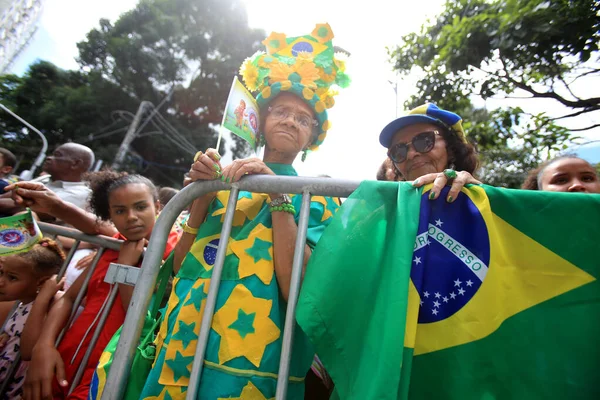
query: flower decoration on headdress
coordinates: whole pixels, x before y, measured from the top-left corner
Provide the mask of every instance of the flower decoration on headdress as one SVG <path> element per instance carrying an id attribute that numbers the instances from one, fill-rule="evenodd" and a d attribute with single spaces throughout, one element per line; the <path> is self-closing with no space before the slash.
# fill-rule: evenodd
<path id="1" fill-rule="evenodd" d="M 335 37 L 328 23 L 316 25 L 310 35 L 295 37 L 288 37 L 282 33 L 272 33 L 262 42 L 266 47 L 266 52 L 258 52 L 246 60 L 240 69 L 240 73 L 247 88 L 256 94 L 256 99 L 259 106 L 263 107 L 283 91 L 287 91 L 300 97 L 314 110 L 319 131 L 316 139 L 308 149 L 316 150 L 323 141 L 330 126 L 327 116 L 327 110 L 335 105 L 334 96 L 338 94 L 334 87 L 347 87 L 351 81 L 346 74 L 345 55 L 335 53 L 331 40 Z"/>

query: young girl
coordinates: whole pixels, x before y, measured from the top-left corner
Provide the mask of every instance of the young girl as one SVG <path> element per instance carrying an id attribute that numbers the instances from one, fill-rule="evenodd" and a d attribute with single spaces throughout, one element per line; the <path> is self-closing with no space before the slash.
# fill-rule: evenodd
<path id="1" fill-rule="evenodd" d="M 566 155 L 558 157 L 544 163 L 537 168 L 531 171 L 522 186 L 523 189 L 561 192 L 600 193 L 600 179 L 596 170 L 589 162 L 578 157 Z"/>
<path id="2" fill-rule="evenodd" d="M 17 302 L 17 308 L 6 318 L 0 317 L 0 322 L 4 322 L 4 328 L 0 335 L 0 383 L 9 378 L 8 374 L 28 334 L 24 332 L 25 322 L 33 326 L 37 325 L 38 332 L 43 319 L 30 314 L 34 300 L 38 308 L 47 310 L 56 293 L 60 289 L 61 283 L 57 283 L 53 275 L 57 273 L 65 257 L 64 253 L 52 239 L 44 238 L 32 248 L 29 252 L 0 257 L 0 302 L 4 302 L 0 308 L 11 308 Z M 21 394 L 21 389 L 27 367 L 27 362 L 21 362 L 10 383 L 5 394 L 6 398 L 18 398 Z M 37 336 L 36 330 L 29 330 L 30 335 Z M 29 339 L 35 340 L 35 336 Z"/>
<path id="3" fill-rule="evenodd" d="M 103 221 L 110 220 L 118 231 L 113 237 L 125 240 L 119 251 L 106 249 L 96 267 L 87 288 L 86 304 L 82 312 L 66 333 L 59 346 L 55 348 L 55 341 L 67 322 L 77 295 L 83 284 L 85 274 L 81 275 L 57 302 L 52 307 L 41 329 L 40 337 L 31 354 L 31 361 L 24 387 L 24 399 L 54 398 L 86 399 L 93 374 L 103 350 L 116 331 L 123 323 L 133 290 L 131 286 L 119 285 L 119 293 L 87 363 L 81 380 L 72 393 L 67 394 L 95 330 L 102 309 L 107 300 L 111 286 L 103 280 L 110 263 L 138 266 L 142 252 L 152 232 L 159 208 L 157 190 L 153 183 L 143 176 L 103 170 L 88 177 L 92 191 L 90 205 L 95 214 Z M 55 198 L 51 209 L 63 215 L 72 207 Z M 91 226 L 87 221 L 66 221 L 84 232 Z M 177 240 L 177 234 L 171 233 L 164 256 L 169 254 Z M 27 192 L 19 188 L 17 193 L 25 197 Z M 88 218 L 80 213 L 78 219 Z M 24 359 L 29 355 L 23 354 Z"/>

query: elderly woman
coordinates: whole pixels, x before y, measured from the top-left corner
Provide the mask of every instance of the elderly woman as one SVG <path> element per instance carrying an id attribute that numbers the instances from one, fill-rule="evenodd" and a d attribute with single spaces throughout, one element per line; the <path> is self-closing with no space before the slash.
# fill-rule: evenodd
<path id="1" fill-rule="evenodd" d="M 290 286 L 293 253 L 301 198 L 283 193 L 260 194 L 240 192 L 236 209 L 204 362 L 204 367 L 197 397 L 203 399 L 236 398 L 273 398 L 275 394 L 287 300 Z M 264 159 L 253 158 L 237 160 L 224 167 L 216 150 L 210 149 L 197 155 L 189 174 L 192 181 L 219 179 L 234 183 L 247 174 L 296 176 L 292 164 L 300 152 L 315 149 L 323 142 L 328 125 L 326 108 L 333 106 L 330 87 L 334 83 L 344 87 L 348 80 L 343 71 L 343 63 L 335 58 L 331 39 L 333 35 L 328 24 L 321 24 L 310 35 L 288 39 L 284 34 L 272 33 L 264 42 L 269 53 L 257 53 L 243 64 L 241 71 L 245 84 L 251 91 L 258 92 L 257 102 L 261 108 L 261 132 L 259 142 L 265 144 Z M 177 274 L 157 341 L 157 359 L 144 387 L 142 398 L 185 398 L 202 317 L 229 192 L 223 191 L 206 195 L 193 203 L 188 221 L 184 227 L 185 233 L 175 250 L 174 264 Z M 303 399 L 304 378 L 310 366 L 314 353 L 301 329 L 296 329 L 290 372 L 288 399 Z M 304 265 L 337 206 L 332 198 L 312 197 Z"/>
<path id="2" fill-rule="evenodd" d="M 575 156 L 561 156 L 548 161 L 530 172 L 522 186 L 523 189 L 561 192 L 600 193 L 600 180 L 597 172 L 591 164 L 585 160 Z"/>
<path id="3" fill-rule="evenodd" d="M 412 181 L 415 188 L 434 182 L 429 196 L 431 200 L 437 199 L 445 185 L 451 183 L 451 187 L 446 198 L 448 202 L 454 201 L 465 184 L 481 184 L 472 175 L 478 166 L 478 159 L 474 147 L 468 143 L 462 125 L 462 118 L 454 113 L 441 109 L 433 104 L 425 104 L 408 112 L 408 114 L 393 121 L 384 128 L 380 135 L 380 143 L 388 149 L 388 156 L 393 162 L 393 166 L 398 174 L 400 181 Z"/>

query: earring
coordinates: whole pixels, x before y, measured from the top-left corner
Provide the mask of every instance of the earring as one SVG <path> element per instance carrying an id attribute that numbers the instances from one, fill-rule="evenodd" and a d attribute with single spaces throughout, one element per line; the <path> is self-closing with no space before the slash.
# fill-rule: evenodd
<path id="1" fill-rule="evenodd" d="M 307 156 L 308 150 L 305 149 L 302 154 L 301 161 L 303 162 L 305 161 Z"/>

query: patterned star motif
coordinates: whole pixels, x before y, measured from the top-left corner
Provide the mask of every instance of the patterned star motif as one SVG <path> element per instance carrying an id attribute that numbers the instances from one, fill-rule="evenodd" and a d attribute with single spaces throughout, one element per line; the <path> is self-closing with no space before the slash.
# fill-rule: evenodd
<path id="1" fill-rule="evenodd" d="M 265 202 L 267 195 L 247 192 L 240 192 L 234 215 L 233 226 L 242 226 L 247 219 L 252 220 L 257 216 Z M 217 193 L 217 198 L 223 206 L 212 213 L 212 216 L 217 216 L 221 215 L 221 222 L 223 222 L 226 210 L 226 205 L 228 204 L 230 193 L 229 191 L 221 191 Z"/>
<path id="2" fill-rule="evenodd" d="M 322 222 L 327 220 L 333 216 L 332 210 L 335 212 L 339 207 L 337 203 L 330 197 L 316 196 L 311 197 L 311 202 L 321 203 L 324 207 L 324 211 L 322 216 L 321 221 Z"/>
<path id="3" fill-rule="evenodd" d="M 162 386 L 161 392 L 156 396 L 150 396 L 145 398 L 145 400 L 185 400 L 187 388 L 178 386 L 174 387 L 170 386 Z"/>
<path id="4" fill-rule="evenodd" d="M 170 359 L 165 361 L 166 365 L 172 370 L 174 382 L 176 382 L 182 377 L 190 378 L 189 377 L 191 371 L 187 368 L 192 364 L 194 356 L 184 357 L 180 352 L 176 352 L 176 355 L 174 359 Z"/>
<path id="5" fill-rule="evenodd" d="M 260 391 L 252 382 L 248 382 L 248 384 L 243 388 L 241 393 L 239 397 L 235 398 L 219 398 L 216 400 L 267 400 L 265 396 Z"/>
<path id="6" fill-rule="evenodd" d="M 195 322 L 188 324 L 180 320 L 179 323 L 179 328 L 177 332 L 173 335 L 171 340 L 178 340 L 182 342 L 183 350 L 187 348 L 191 341 L 197 340 L 198 336 L 194 331 L 196 324 Z"/>
<path id="7" fill-rule="evenodd" d="M 246 253 L 250 255 L 254 260 L 255 263 L 263 259 L 268 261 L 272 261 L 272 257 L 269 250 L 272 248 L 272 243 L 268 241 L 264 241 L 259 238 L 255 238 L 253 245 L 248 249 L 246 249 Z"/>
<path id="8" fill-rule="evenodd" d="M 238 272 L 241 279 L 255 274 L 264 284 L 268 285 L 270 284 L 274 274 L 272 238 L 272 229 L 268 228 L 261 224 L 258 224 L 250 233 L 246 239 L 236 241 L 231 238 L 229 246 L 234 254 L 239 258 Z"/>
<path id="9" fill-rule="evenodd" d="M 184 306 L 190 305 L 194 305 L 196 311 L 200 312 L 202 303 L 207 297 L 208 288 L 206 283 L 202 283 L 199 287 L 194 287 L 190 290 L 189 299 L 184 304 Z"/>
<path id="10" fill-rule="evenodd" d="M 242 338 L 244 338 L 250 333 L 256 332 L 253 326 L 255 317 L 256 317 L 256 313 L 247 314 L 241 309 L 239 309 L 238 314 L 238 319 L 231 324 L 228 328 L 234 329 L 239 333 Z"/>
<path id="11" fill-rule="evenodd" d="M 212 329 L 221 337 L 219 351 L 219 363 L 223 364 L 232 359 L 243 356 L 258 368 L 267 345 L 277 340 L 281 333 L 279 328 L 269 317 L 272 306 L 272 300 L 254 297 L 252 293 L 242 284 L 238 284 L 234 289 L 224 305 L 214 314 Z M 242 337 L 239 331 L 231 327 L 240 317 L 240 309 L 246 315 L 254 314 L 254 320 L 252 326 L 255 332 L 248 332 Z"/>
<path id="12" fill-rule="evenodd" d="M 422 263 L 421 258 L 419 257 L 414 257 L 416 258 L 412 261 L 417 265 L 418 265 Z"/>

